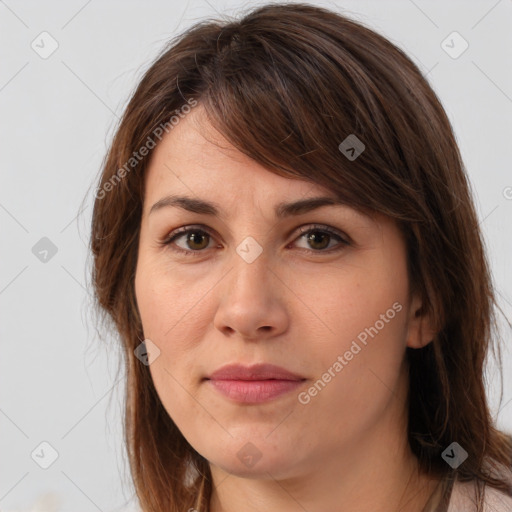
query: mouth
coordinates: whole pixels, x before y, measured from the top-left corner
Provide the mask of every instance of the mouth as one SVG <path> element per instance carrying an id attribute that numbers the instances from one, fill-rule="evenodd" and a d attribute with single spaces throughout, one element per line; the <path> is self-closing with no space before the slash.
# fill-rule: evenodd
<path id="1" fill-rule="evenodd" d="M 215 390 L 234 402 L 243 403 L 260 403 L 274 399 L 291 392 L 301 386 L 307 379 L 281 367 L 269 364 L 259 364 L 248 367 L 238 364 L 230 364 L 222 367 L 205 379 Z"/>
<path id="2" fill-rule="evenodd" d="M 303 380 L 303 377 L 284 368 L 273 364 L 256 364 L 248 367 L 238 363 L 232 363 L 223 366 L 207 377 L 207 379 L 214 380 L 242 380 L 246 381 L 267 380 L 283 380 L 294 381 Z"/>
<path id="3" fill-rule="evenodd" d="M 221 380 L 208 380 L 215 389 L 223 395 L 236 402 L 243 403 L 259 403 L 271 400 L 288 393 L 296 389 L 301 385 L 303 381 L 293 381 L 279 380 L 271 379 L 273 380 L 251 381 Z"/>

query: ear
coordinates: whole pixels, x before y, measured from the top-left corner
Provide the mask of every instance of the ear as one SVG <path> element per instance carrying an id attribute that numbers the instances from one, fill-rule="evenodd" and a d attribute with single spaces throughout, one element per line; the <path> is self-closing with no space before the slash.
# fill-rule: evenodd
<path id="1" fill-rule="evenodd" d="M 431 316 L 425 312 L 422 302 L 418 295 L 414 294 L 409 309 L 407 340 L 406 345 L 411 348 L 417 349 L 422 348 L 427 345 L 433 340 L 437 333 Z"/>

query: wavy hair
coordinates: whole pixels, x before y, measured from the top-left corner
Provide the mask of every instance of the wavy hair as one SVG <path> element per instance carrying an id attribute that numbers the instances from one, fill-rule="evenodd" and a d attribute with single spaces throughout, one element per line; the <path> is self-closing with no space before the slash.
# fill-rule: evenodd
<path id="1" fill-rule="evenodd" d="M 212 484 L 208 462 L 186 441 L 159 400 L 148 368 L 133 355 L 144 336 L 133 287 L 144 193 L 144 179 L 151 155 L 143 158 L 141 148 L 172 127 L 172 118 L 193 102 L 203 105 L 211 122 L 236 148 L 275 174 L 309 181 L 331 189 L 352 208 L 383 213 L 395 221 L 406 237 L 410 288 L 419 293 L 437 328 L 435 338 L 422 349 L 406 349 L 410 379 L 408 406 L 408 441 L 423 471 L 449 480 L 476 481 L 479 489 L 478 510 L 482 510 L 481 483 L 511 493 L 508 483 L 493 472 L 493 464 L 511 466 L 512 439 L 496 428 L 486 398 L 484 369 L 490 347 L 494 347 L 497 303 L 470 186 L 452 128 L 442 105 L 420 70 L 403 51 L 381 35 L 344 15 L 307 4 L 268 4 L 245 13 L 243 17 L 199 22 L 169 42 L 145 71 L 125 109 L 103 162 L 94 203 L 90 248 L 93 256 L 92 281 L 97 311 L 116 329 L 121 341 L 126 382 L 124 433 L 130 470 L 140 504 L 145 512 L 182 512 L 192 508 L 208 511 Z M 465 462 L 454 470 L 442 460 L 441 452 L 455 440 L 470 454 Z M 359 158 L 349 161 L 337 147 L 351 133 L 366 145 Z"/>

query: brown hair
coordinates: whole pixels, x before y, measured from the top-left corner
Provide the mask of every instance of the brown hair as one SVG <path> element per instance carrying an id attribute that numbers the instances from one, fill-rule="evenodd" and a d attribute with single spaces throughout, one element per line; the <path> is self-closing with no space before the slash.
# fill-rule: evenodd
<path id="1" fill-rule="evenodd" d="M 306 4 L 270 4 L 254 9 L 238 20 L 200 22 L 168 43 L 143 76 L 123 114 L 103 165 L 93 212 L 91 246 L 94 259 L 92 278 L 99 312 L 112 321 L 121 338 L 126 372 L 125 438 L 130 468 L 140 503 L 145 512 L 184 511 L 191 507 L 207 510 L 213 485 L 208 462 L 189 445 L 161 404 L 147 366 L 135 359 L 134 350 L 144 338 L 134 290 L 134 277 L 144 193 L 144 177 L 150 159 L 132 156 L 158 133 L 172 129 L 169 119 L 194 100 L 204 106 L 211 122 L 237 148 L 273 173 L 326 186 L 354 208 L 382 213 L 394 219 L 406 237 L 411 288 L 421 294 L 425 313 L 432 315 L 439 334 L 422 349 L 406 349 L 410 368 L 409 411 L 409 443 L 423 471 L 443 477 L 484 482 L 509 493 L 507 482 L 492 475 L 486 461 L 511 466 L 512 440 L 494 427 L 487 402 L 484 384 L 484 365 L 496 322 L 494 308 L 496 303 L 483 242 L 467 178 L 451 125 L 436 95 L 414 63 L 389 40 L 345 16 Z M 454 470 L 441 458 L 441 452 L 455 440 L 469 453 L 467 460 Z M 351 161 L 337 147 L 351 133 L 362 141 L 366 149 Z M 190 467 L 197 471 L 189 486 L 186 481 Z"/>

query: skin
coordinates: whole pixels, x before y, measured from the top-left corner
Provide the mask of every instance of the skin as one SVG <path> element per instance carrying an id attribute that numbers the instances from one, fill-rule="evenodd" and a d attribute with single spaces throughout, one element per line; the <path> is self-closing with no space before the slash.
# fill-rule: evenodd
<path id="1" fill-rule="evenodd" d="M 434 337 L 428 318 L 417 314 L 422 302 L 409 292 L 404 239 L 393 221 L 380 215 L 372 219 L 347 206 L 325 206 L 307 213 L 283 219 L 274 218 L 274 205 L 333 193 L 306 181 L 289 179 L 272 173 L 233 148 L 209 123 L 200 104 L 169 132 L 153 151 L 147 175 L 135 283 L 137 301 L 145 336 L 158 346 L 160 354 L 150 365 L 151 376 L 163 405 L 189 443 L 209 461 L 213 479 L 212 512 L 265 510 L 271 512 L 334 510 L 385 512 L 420 512 L 438 481 L 421 474 L 407 442 L 406 398 L 408 381 L 404 357 L 406 347 L 420 348 Z M 235 362 L 250 364 L 268 361 L 307 378 L 300 389 L 261 404 L 238 404 L 224 397 L 203 378 L 225 364 Z M 360 333 L 377 322 L 396 302 L 403 306 L 356 355 L 306 404 L 298 400 L 299 391 L 306 392 L 349 348 Z M 215 201 L 223 209 L 220 218 L 169 207 L 149 213 L 151 206 L 169 193 Z M 353 241 L 348 247 L 332 236 L 327 248 L 310 243 L 297 229 L 314 224 L 328 225 Z M 160 243 L 179 227 L 199 225 L 211 235 L 191 241 L 185 234 L 173 245 L 200 255 L 183 255 Z M 250 235 L 262 247 L 262 253 L 250 264 L 235 251 L 238 245 Z M 250 441 L 260 458 L 251 467 L 236 454 Z"/>

